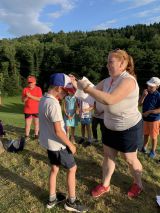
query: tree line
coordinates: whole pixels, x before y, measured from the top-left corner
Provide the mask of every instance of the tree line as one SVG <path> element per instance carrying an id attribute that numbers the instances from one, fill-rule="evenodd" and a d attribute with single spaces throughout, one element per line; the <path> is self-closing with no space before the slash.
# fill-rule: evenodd
<path id="1" fill-rule="evenodd" d="M 160 23 L 156 23 L 151 25 L 142 25 L 128 26 L 118 29 L 111 29 L 86 32 L 78 31 L 66 33 L 62 31 L 58 33 L 50 32 L 46 34 L 38 34 L 31 36 L 23 36 L 19 38 L 11 39 L 4 39 L 0 40 L 0 90 L 3 95 L 15 95 L 21 92 L 22 87 L 24 87 L 26 78 L 29 75 L 35 75 L 38 80 L 38 84 L 44 91 L 47 89 L 49 76 L 56 72 L 61 72 L 68 73 L 73 72 L 80 76 L 85 76 L 95 83 L 99 82 L 103 78 L 107 77 L 108 73 L 106 68 L 107 58 L 109 51 L 119 48 L 124 49 L 131 55 L 132 55 L 135 63 L 135 68 L 140 88 L 144 87 L 146 81 L 151 77 L 155 76 L 160 77 Z"/>

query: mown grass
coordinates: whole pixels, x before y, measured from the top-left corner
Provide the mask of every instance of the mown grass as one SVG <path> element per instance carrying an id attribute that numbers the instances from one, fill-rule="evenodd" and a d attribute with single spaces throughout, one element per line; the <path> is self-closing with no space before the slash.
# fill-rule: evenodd
<path id="1" fill-rule="evenodd" d="M 90 212 L 97 213 L 103 212 L 106 213 L 156 213 L 160 212 L 160 209 L 157 205 L 155 196 L 160 193 L 160 165 L 156 164 L 156 160 L 152 160 L 139 152 L 139 157 L 143 165 L 144 170 L 143 174 L 144 192 L 136 199 L 128 199 L 126 193 L 132 181 L 132 179 L 127 166 L 120 156 L 117 159 L 117 167 L 112 179 L 111 187 L 111 191 L 107 194 L 98 199 L 93 199 L 90 195 L 90 190 L 101 181 L 101 167 L 103 156 L 102 144 L 100 142 L 97 144 L 86 148 L 80 145 L 77 145 L 77 153 L 75 157 L 78 165 L 77 178 L 77 196 L 82 200 L 85 205 L 89 206 Z M 3 213 L 30 213 L 51 213 L 59 213 L 66 212 L 61 205 L 50 210 L 46 210 L 46 202 L 48 198 L 48 184 L 49 166 L 46 153 L 38 144 L 37 141 L 31 140 L 26 146 L 24 150 L 18 154 L 6 152 L 0 155 L 0 212 Z M 15 138 L 24 134 L 24 129 L 23 106 L 20 100 L 20 97 L 16 97 L 12 98 L 7 98 L 3 99 L 3 105 L 0 109 L 0 119 L 2 119 L 9 138 Z M 57 180 L 57 191 L 66 192 L 66 171 L 61 169 Z M 79 136 L 79 127 L 76 134 Z M 160 150 L 157 157 L 160 157 Z"/>

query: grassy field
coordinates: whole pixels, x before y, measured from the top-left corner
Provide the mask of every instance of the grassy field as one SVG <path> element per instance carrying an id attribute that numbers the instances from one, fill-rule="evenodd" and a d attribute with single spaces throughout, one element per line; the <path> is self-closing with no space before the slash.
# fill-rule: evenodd
<path id="1" fill-rule="evenodd" d="M 98 199 L 93 199 L 90 195 L 91 189 L 101 181 L 101 167 L 103 156 L 102 145 L 99 141 L 99 143 L 86 148 L 81 145 L 77 145 L 77 153 L 75 157 L 78 165 L 77 178 L 77 195 L 89 208 L 91 213 L 98 213 L 102 212 L 107 213 L 156 213 L 160 212 L 160 207 L 157 206 L 156 201 L 156 195 L 160 193 L 160 165 L 156 164 L 156 159 L 152 160 L 145 155 L 139 153 L 139 157 L 143 165 L 144 170 L 143 174 L 144 192 L 136 199 L 128 199 L 126 193 L 132 181 L 127 165 L 119 156 L 117 159 L 117 167 L 112 179 L 111 187 L 111 191 L 107 194 Z M 27 143 L 25 150 L 17 154 L 4 152 L 0 156 L 0 213 L 44 213 L 59 213 L 66 212 L 61 205 L 50 210 L 46 210 L 46 202 L 48 198 L 48 184 L 49 166 L 45 150 L 44 150 L 38 145 L 37 141 L 32 140 Z M 3 98 L 3 106 L 0 106 L 0 118 L 4 123 L 8 138 L 16 138 L 24 134 L 24 129 L 23 106 L 20 100 L 20 97 L 16 97 L 12 98 Z M 66 192 L 66 171 L 62 168 L 58 176 L 57 191 Z M 77 138 L 79 135 L 79 127 L 77 130 Z M 156 158 L 160 157 L 160 150 Z"/>

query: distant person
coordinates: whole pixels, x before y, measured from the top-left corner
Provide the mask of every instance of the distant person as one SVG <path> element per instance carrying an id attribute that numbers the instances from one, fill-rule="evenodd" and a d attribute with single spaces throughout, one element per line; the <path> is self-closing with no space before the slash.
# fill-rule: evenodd
<path id="1" fill-rule="evenodd" d="M 0 93 L 0 107 L 2 105 L 2 101 L 1 90 Z"/>
<path id="2" fill-rule="evenodd" d="M 93 140 L 94 142 L 98 142 L 98 133 L 97 128 L 99 124 L 100 126 L 101 133 L 102 136 L 103 127 L 104 127 L 104 105 L 103 105 L 99 102 L 95 101 L 94 104 L 94 113 L 92 117 L 92 128 Z M 102 137 L 101 135 L 101 139 L 102 139 Z"/>
<path id="3" fill-rule="evenodd" d="M 40 87 L 36 86 L 36 80 L 35 76 L 28 76 L 27 81 L 28 86 L 27 87 L 23 89 L 22 96 L 22 101 L 24 102 L 24 106 L 25 124 L 25 139 L 27 142 L 30 138 L 30 130 L 32 122 L 32 118 L 34 122 L 34 138 L 37 139 L 38 139 L 39 129 L 39 120 L 38 116 L 39 110 L 38 112 L 39 102 L 42 96 L 42 91 Z"/>
<path id="4" fill-rule="evenodd" d="M 49 181 L 49 201 L 46 207 L 50 209 L 65 199 L 60 198 L 56 192 L 56 181 L 60 166 L 62 166 L 67 169 L 67 179 L 68 197 L 66 201 L 64 206 L 66 210 L 70 211 L 81 212 L 85 212 L 88 210 L 80 204 L 76 197 L 75 189 L 76 185 L 76 179 L 75 177 L 77 168 L 75 160 L 73 155 L 76 153 L 76 148 L 74 144 L 70 141 L 66 134 L 65 129 L 64 121 L 63 120 L 61 107 L 58 100 L 62 100 L 67 94 L 68 88 L 68 84 L 70 84 L 70 78 L 62 73 L 56 73 L 50 76 L 50 86 L 47 93 L 44 95 L 40 101 L 39 109 L 40 127 L 40 143 L 43 147 L 47 149 L 48 154 L 48 158 L 50 162 L 51 166 Z"/>
<path id="5" fill-rule="evenodd" d="M 94 107 L 94 104 L 92 105 L 84 101 L 80 100 L 79 101 L 79 111 L 81 126 L 81 138 L 79 142 L 81 144 L 85 142 L 85 134 L 87 131 L 87 139 L 88 139 L 86 144 L 89 145 L 91 145 L 92 139 L 91 125 L 92 121 L 92 112 L 91 112 Z"/>
<path id="6" fill-rule="evenodd" d="M 7 133 L 5 133 L 3 125 L 2 120 L 0 120 L 0 137 L 2 137 Z"/>
<path id="7" fill-rule="evenodd" d="M 66 129 L 66 133 L 68 137 L 69 139 L 70 137 L 71 142 L 74 143 L 75 143 L 75 129 L 78 125 L 78 119 L 77 115 L 78 105 L 77 98 L 74 96 L 75 90 L 69 91 L 68 90 L 68 95 L 65 97 L 64 102 L 64 118 Z M 71 134 L 70 132 L 71 130 Z"/>
<path id="8" fill-rule="evenodd" d="M 92 196 L 96 198 L 110 191 L 110 182 L 115 169 L 116 158 L 119 151 L 123 157 L 128 164 L 132 174 L 133 178 L 133 182 L 128 192 L 128 197 L 137 197 L 143 190 L 141 177 L 142 173 L 142 166 L 140 162 L 137 157 L 138 146 L 143 143 L 142 136 L 143 131 L 142 127 L 142 118 L 141 114 L 138 109 L 139 88 L 135 76 L 133 59 L 125 50 L 117 49 L 109 52 L 107 66 L 110 76 L 100 82 L 96 87 L 92 87 L 87 81 L 83 80 L 79 80 L 77 85 L 79 90 L 83 89 L 83 91 L 93 97 L 98 101 L 105 105 L 104 112 L 104 123 L 105 127 L 103 130 L 103 146 L 104 150 L 103 171 L 103 178 L 101 183 L 92 190 Z M 72 81 L 74 85 L 77 83 Z"/>
<path id="9" fill-rule="evenodd" d="M 142 105 L 142 109 L 144 124 L 144 142 L 142 150 L 142 152 L 147 153 L 147 147 L 149 139 L 150 136 L 152 143 L 151 151 L 150 149 L 149 156 L 150 158 L 154 158 L 156 155 L 156 150 L 159 132 L 160 124 L 160 94 L 157 89 L 160 85 L 160 79 L 156 77 L 152 77 L 149 81 L 146 82 L 147 85 L 147 89 L 144 90 L 142 95 L 139 101 L 139 105 Z"/>

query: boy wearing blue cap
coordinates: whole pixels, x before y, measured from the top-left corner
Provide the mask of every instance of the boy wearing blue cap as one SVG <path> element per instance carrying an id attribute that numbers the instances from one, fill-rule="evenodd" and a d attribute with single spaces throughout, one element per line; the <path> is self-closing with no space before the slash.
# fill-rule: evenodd
<path id="1" fill-rule="evenodd" d="M 49 201 L 46 208 L 52 208 L 57 204 L 65 200 L 65 196 L 59 195 L 56 191 L 56 179 L 60 166 L 62 166 L 68 170 L 67 179 L 68 194 L 68 198 L 66 201 L 64 206 L 66 210 L 70 211 L 83 212 L 87 211 L 85 207 L 79 204 L 79 202 L 76 198 L 75 189 L 76 183 L 75 177 L 77 168 L 75 160 L 73 155 L 76 153 L 76 147 L 68 138 L 65 131 L 61 108 L 59 101 L 63 99 L 67 95 L 67 91 L 73 90 L 72 84 L 70 78 L 66 75 L 62 73 L 56 73 L 50 76 L 50 86 L 48 92 L 44 95 L 40 101 L 39 109 L 40 131 L 40 143 L 43 147 L 47 149 L 48 154 L 48 158 L 51 164 L 51 170 L 49 180 L 49 190 L 50 192 Z"/>

